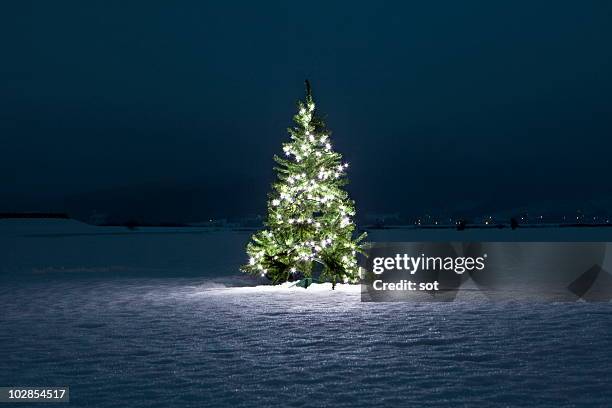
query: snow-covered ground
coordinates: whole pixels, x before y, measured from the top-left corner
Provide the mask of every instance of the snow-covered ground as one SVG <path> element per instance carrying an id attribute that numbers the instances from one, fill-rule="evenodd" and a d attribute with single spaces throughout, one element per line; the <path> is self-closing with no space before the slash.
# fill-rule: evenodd
<path id="1" fill-rule="evenodd" d="M 46 275 L 61 274 L 84 274 L 105 276 L 122 275 L 151 276 L 200 276 L 208 278 L 230 278 L 231 285 L 253 284 L 253 280 L 247 279 L 239 274 L 238 267 L 246 261 L 244 248 L 252 232 L 197 227 L 180 228 L 143 227 L 132 231 L 122 227 L 98 227 L 71 220 L 6 220 L 0 220 L 0 276 Z M 468 230 L 464 231 L 420 229 L 376 230 L 369 232 L 368 242 L 433 241 L 599 241 L 612 242 L 612 228 L 533 228 L 535 229 L 501 230 Z"/>
<path id="2" fill-rule="evenodd" d="M 71 220 L 0 220 L 0 274 L 15 276 L 34 274 L 39 275 L 59 274 L 140 275 L 169 275 L 173 276 L 190 275 L 213 277 L 236 275 L 238 266 L 245 261 L 244 246 L 249 238 L 249 233 L 203 228 L 140 228 L 133 231 L 123 227 L 98 227 Z"/>
<path id="3" fill-rule="evenodd" d="M 612 398 L 612 336 L 612 305 L 604 303 L 558 303 L 488 302 L 483 297 L 460 298 L 451 303 L 361 303 L 359 286 L 339 285 L 333 292 L 329 284 L 314 285 L 306 290 L 286 284 L 275 287 L 262 285 L 237 273 L 250 233 L 189 228 L 143 228 L 132 232 L 124 228 L 94 227 L 72 221 L 0 221 L 0 386 L 70 386 L 71 407 L 245 407 L 278 406 L 288 407 L 453 406 L 608 406 Z M 488 240 L 480 233 L 506 235 L 513 231 L 385 231 L 373 231 L 370 241 L 398 241 L 444 239 Z M 564 239 L 587 241 L 612 233 L 587 230 L 548 232 L 552 235 L 563 234 Z M 530 240 L 553 240 L 539 235 Z"/>
<path id="4" fill-rule="evenodd" d="M 470 406 L 521 406 L 576 407 L 607 406 L 612 399 L 611 306 L 603 303 L 495 303 L 471 300 L 448 303 L 361 303 L 353 287 L 331 292 L 327 286 L 304 289 L 261 287 L 247 288 L 219 286 L 201 278 L 63 278 L 5 282 L 0 285 L 0 385 L 69 385 L 72 407 L 273 407 Z"/>

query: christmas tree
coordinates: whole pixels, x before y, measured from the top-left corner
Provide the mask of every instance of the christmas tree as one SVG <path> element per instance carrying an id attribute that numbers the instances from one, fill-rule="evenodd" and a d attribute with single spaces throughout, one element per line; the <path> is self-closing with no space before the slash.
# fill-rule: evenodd
<path id="1" fill-rule="evenodd" d="M 264 229 L 254 234 L 246 247 L 250 262 L 241 268 L 245 272 L 267 277 L 275 284 L 302 278 L 312 278 L 314 273 L 319 272 L 319 281 L 330 281 L 334 287 L 337 282 L 356 282 L 359 277 L 356 256 L 362 249 L 360 244 L 366 233 L 354 239 L 355 227 L 352 218 L 355 214 L 354 203 L 343 188 L 347 184 L 346 173 L 349 163 L 342 163 L 340 154 L 333 151 L 330 139 L 330 133 L 316 113 L 309 83 L 306 80 L 306 99 L 298 102 L 298 112 L 294 117 L 295 126 L 288 129 L 291 140 L 283 145 L 284 158 L 275 155 L 277 179 L 269 196 L 267 218 Z"/>

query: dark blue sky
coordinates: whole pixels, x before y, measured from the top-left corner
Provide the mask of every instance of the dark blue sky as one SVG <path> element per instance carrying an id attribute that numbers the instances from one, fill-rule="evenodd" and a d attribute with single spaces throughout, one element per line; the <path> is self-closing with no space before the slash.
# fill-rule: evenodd
<path id="1" fill-rule="evenodd" d="M 334 144 L 350 163 L 351 192 L 362 212 L 395 211 L 407 214 L 474 209 L 485 212 L 537 203 L 594 202 L 611 197 L 612 111 L 612 4 L 605 1 L 567 2 L 306 2 L 165 2 L 21 1 L 3 5 L 0 14 L 0 210 L 67 210 L 81 214 L 96 211 L 169 219 L 262 213 L 272 177 L 273 154 L 279 152 L 306 77 L 313 83 L 314 95 L 333 133 Z"/>

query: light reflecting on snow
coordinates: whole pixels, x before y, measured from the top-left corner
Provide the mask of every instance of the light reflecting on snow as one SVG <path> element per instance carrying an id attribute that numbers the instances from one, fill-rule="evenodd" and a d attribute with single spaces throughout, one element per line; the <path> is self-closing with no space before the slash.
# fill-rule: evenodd
<path id="1" fill-rule="evenodd" d="M 0 347 L 4 356 L 0 363 L 0 384 L 53 384 L 71 386 L 71 405 L 108 407 L 125 406 L 329 406 L 352 407 L 379 405 L 423 406 L 476 404 L 510 406 L 542 405 L 561 406 L 570 401 L 587 406 L 605 406 L 612 397 L 612 392 L 606 380 L 612 376 L 611 305 L 602 304 L 534 304 L 469 301 L 446 303 L 360 303 L 358 286 L 341 286 L 334 292 L 323 286 L 306 289 L 282 287 L 231 287 L 236 281 L 167 278 L 149 279 L 57 279 L 35 282 L 9 282 L 0 286 Z M 525 390 L 536 390 L 526 401 Z"/>
<path id="2" fill-rule="evenodd" d="M 612 396 L 609 380 L 612 376 L 612 305 L 599 303 L 492 303 L 465 290 L 453 303 L 360 303 L 360 286 L 313 286 L 308 289 L 254 285 L 262 283 L 237 275 L 238 266 L 245 261 L 244 247 L 250 233 L 196 229 L 127 229 L 93 227 L 74 222 L 0 222 L 0 280 L 0 304 L 0 385 L 46 385 L 71 386 L 71 407 L 177 407 L 316 406 L 353 407 L 390 406 L 494 406 L 608 406 Z M 479 239 L 503 240 L 509 236 L 533 240 L 548 240 L 543 231 L 455 232 L 381 230 L 372 233 L 369 239 L 381 241 Z M 612 228 L 601 231 L 553 231 L 560 239 L 583 240 L 612 233 Z"/>
<path id="3" fill-rule="evenodd" d="M 288 282 L 277 285 L 265 285 L 234 287 L 225 287 L 220 284 L 216 287 L 205 287 L 202 294 L 207 294 L 208 291 L 214 291 L 218 294 L 224 295 L 257 294 L 289 295 L 293 297 L 302 295 L 311 296 L 314 294 L 323 294 L 339 296 L 349 301 L 351 297 L 346 297 L 340 294 L 359 295 L 361 292 L 360 285 L 346 284 L 337 284 L 333 289 L 331 283 L 316 283 L 311 285 L 307 288 L 296 286 L 295 282 Z"/>

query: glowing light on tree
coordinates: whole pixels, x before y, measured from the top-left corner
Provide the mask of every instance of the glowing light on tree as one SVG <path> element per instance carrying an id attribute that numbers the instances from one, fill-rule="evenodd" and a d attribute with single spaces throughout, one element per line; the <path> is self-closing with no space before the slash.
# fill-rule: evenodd
<path id="1" fill-rule="evenodd" d="M 330 133 L 317 115 L 308 80 L 306 83 L 306 99 L 298 102 L 298 112 L 294 117 L 295 126 L 288 129 L 291 140 L 283 145 L 284 158 L 275 155 L 277 179 L 269 196 L 267 221 L 264 229 L 254 234 L 247 246 L 249 262 L 241 268 L 244 272 L 268 277 L 274 284 L 291 280 L 299 274 L 311 278 L 315 264 L 322 265 L 320 279 L 330 281 L 334 285 L 339 282 L 355 282 L 358 278 L 358 266 L 355 254 L 361 251 L 361 243 L 366 233 L 354 239 L 355 227 L 353 220 L 355 214 L 354 203 L 342 187 L 347 184 L 346 171 L 349 163 L 343 163 L 341 154 L 333 151 L 329 138 Z"/>

